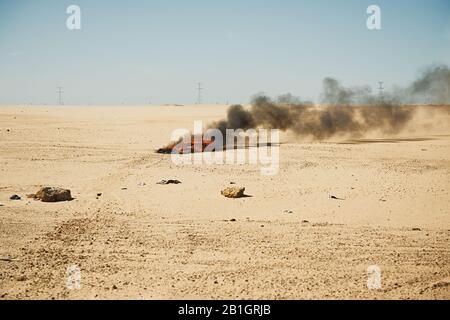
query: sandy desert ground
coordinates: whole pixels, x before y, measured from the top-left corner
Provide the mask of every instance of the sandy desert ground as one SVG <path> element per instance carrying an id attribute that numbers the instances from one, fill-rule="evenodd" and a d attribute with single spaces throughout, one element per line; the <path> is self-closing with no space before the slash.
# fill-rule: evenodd
<path id="1" fill-rule="evenodd" d="M 419 113 L 413 127 L 392 138 L 374 135 L 352 140 L 340 138 L 325 142 L 301 141 L 286 133 L 282 137 L 279 175 L 263 176 L 255 165 L 174 166 L 169 155 L 155 154 L 154 150 L 166 144 L 175 128 L 192 129 L 194 120 L 213 121 L 225 116 L 226 106 L 54 107 L 36 106 L 4 107 L 0 109 L 0 203 L 0 299 L 355 299 L 450 299 L 450 112 L 430 113 L 425 107 Z M 42 185 L 59 186 L 71 189 L 74 201 L 59 203 L 44 203 L 25 198 L 28 193 L 35 193 Z M 66 286 L 66 270 L 71 264 L 81 267 L 81 290 L 69 290 Z M 366 268 L 376 264 L 382 269 L 382 289 L 368 290 Z M 219 192 L 231 183 L 246 187 L 247 198 L 226 200 Z M 157 185 L 161 179 L 179 179 L 180 185 Z M 22 201 L 8 200 L 12 194 L 21 195 Z M 346 200 L 330 199 L 331 194 Z"/>

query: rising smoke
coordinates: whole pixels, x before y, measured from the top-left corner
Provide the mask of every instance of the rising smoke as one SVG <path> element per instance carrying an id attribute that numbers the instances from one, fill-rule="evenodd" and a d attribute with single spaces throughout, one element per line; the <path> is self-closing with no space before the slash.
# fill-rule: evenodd
<path id="1" fill-rule="evenodd" d="M 409 88 L 411 96 L 416 99 L 420 99 L 423 103 L 440 104 L 450 104 L 450 69 L 444 65 L 438 65 L 427 68 L 422 74 L 420 78 L 413 82 Z"/>
<path id="2" fill-rule="evenodd" d="M 337 135 L 361 136 L 368 132 L 377 130 L 387 134 L 394 134 L 400 132 L 412 119 L 417 108 L 403 104 L 427 98 L 431 103 L 450 104 L 450 70 L 445 66 L 434 66 L 422 73 L 420 77 L 405 89 L 397 89 L 391 92 L 387 92 L 381 96 L 372 94 L 370 87 L 345 88 L 337 80 L 330 78 L 325 78 L 323 82 L 323 91 L 321 95 L 321 106 L 315 106 L 309 103 L 304 103 L 288 94 L 281 96 L 275 101 L 264 95 L 253 97 L 251 109 L 247 110 L 240 105 L 233 105 L 228 110 L 226 119 L 212 124 L 209 128 L 218 128 L 224 135 L 227 129 L 247 129 L 259 127 L 271 129 L 289 130 L 300 136 L 306 136 L 321 140 Z"/>

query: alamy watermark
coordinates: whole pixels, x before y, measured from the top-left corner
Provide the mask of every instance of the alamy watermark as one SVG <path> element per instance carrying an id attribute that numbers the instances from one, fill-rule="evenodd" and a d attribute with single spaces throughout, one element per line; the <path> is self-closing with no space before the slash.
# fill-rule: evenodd
<path id="1" fill-rule="evenodd" d="M 77 5 L 71 5 L 67 7 L 66 12 L 69 16 L 66 21 L 66 25 L 67 29 L 72 30 L 80 30 L 81 28 L 81 10 L 79 6 Z"/>
<path id="2" fill-rule="evenodd" d="M 66 274 L 66 285 L 67 289 L 72 290 L 77 290 L 81 289 L 81 271 L 78 265 L 70 265 L 67 267 Z"/>
<path id="3" fill-rule="evenodd" d="M 370 290 L 377 290 L 381 289 L 382 274 L 381 271 L 380 267 L 377 265 L 370 265 L 367 269 L 367 288 Z"/>
<path id="4" fill-rule="evenodd" d="M 369 30 L 381 30 L 382 26 L 381 25 L 381 8 L 377 5 L 370 5 L 367 9 L 366 11 L 370 16 L 367 18 L 366 25 Z"/>
<path id="5" fill-rule="evenodd" d="M 81 30 L 81 10 L 80 6 L 73 4 L 67 7 L 66 12 L 69 16 L 66 21 L 66 25 L 67 29 L 72 30 Z M 366 12 L 369 16 L 366 21 L 366 25 L 369 30 L 381 30 L 382 26 L 381 25 L 381 8 L 377 5 L 372 5 L 368 6 Z"/>
<path id="6" fill-rule="evenodd" d="M 203 132 L 203 121 L 194 121 L 194 129 L 193 133 L 186 129 L 182 128 L 174 130 L 171 136 L 171 141 L 177 141 L 172 147 L 171 158 L 173 163 L 177 165 L 184 165 L 188 164 L 197 165 L 234 165 L 240 165 L 247 164 L 260 166 L 260 171 L 262 175 L 276 175 L 279 170 L 279 130 L 273 129 L 269 130 L 265 129 L 227 129 L 224 136 L 223 132 L 217 129 L 209 129 Z"/>

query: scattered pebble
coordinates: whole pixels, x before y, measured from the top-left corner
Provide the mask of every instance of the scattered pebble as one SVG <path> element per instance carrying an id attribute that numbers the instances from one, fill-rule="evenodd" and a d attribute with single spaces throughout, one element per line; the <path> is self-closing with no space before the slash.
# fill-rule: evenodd
<path id="1" fill-rule="evenodd" d="M 9 257 L 0 257 L 0 261 L 8 262 L 12 262 L 13 260 L 13 258 Z"/>
<path id="2" fill-rule="evenodd" d="M 412 228 L 412 231 L 421 231 L 421 228 Z"/>
<path id="3" fill-rule="evenodd" d="M 335 197 L 337 196 L 331 195 L 330 194 L 330 198 L 336 200 L 344 200 L 346 199 Z"/>
<path id="4" fill-rule="evenodd" d="M 169 180 L 162 180 L 159 182 L 156 183 L 162 185 L 175 184 L 180 184 L 182 183 L 178 180 L 175 180 L 171 179 Z"/>
<path id="5" fill-rule="evenodd" d="M 12 195 L 10 198 L 10 200 L 21 200 L 21 197 L 20 196 L 15 194 L 16 195 Z"/>
<path id="6" fill-rule="evenodd" d="M 287 214 L 291 214 L 294 212 L 290 210 L 284 210 L 283 213 Z"/>
<path id="7" fill-rule="evenodd" d="M 137 185 L 140 186 L 144 186 L 147 184 L 145 182 L 141 182 Z"/>
<path id="8" fill-rule="evenodd" d="M 233 218 L 234 219 L 230 219 L 231 222 L 236 222 L 237 220 Z"/>
<path id="9" fill-rule="evenodd" d="M 102 193 L 97 193 L 97 197 L 101 197 L 102 195 Z"/>
<path id="10" fill-rule="evenodd" d="M 303 220 L 300 222 L 305 223 L 309 223 L 309 221 L 307 220 Z"/>
<path id="11" fill-rule="evenodd" d="M 27 277 L 24 275 L 20 275 L 22 276 L 19 276 L 15 279 L 18 281 L 22 282 L 27 280 Z"/>

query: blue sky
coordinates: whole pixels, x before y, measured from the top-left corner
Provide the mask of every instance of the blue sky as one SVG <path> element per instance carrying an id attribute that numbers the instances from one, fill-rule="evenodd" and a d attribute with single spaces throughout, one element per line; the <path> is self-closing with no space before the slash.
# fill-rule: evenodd
<path id="1" fill-rule="evenodd" d="M 303 98 L 317 101 L 323 77 L 336 77 L 348 86 L 367 84 L 376 87 L 379 80 L 385 81 L 387 87 L 394 85 L 405 85 L 414 79 L 422 68 L 433 63 L 444 63 L 450 65 L 450 0 L 320 0 L 290 1 L 286 0 L 170 1 L 135 0 L 123 1 L 86 0 L 0 0 L 0 104 L 56 104 L 56 86 L 64 86 L 65 104 L 95 104 L 192 103 L 196 101 L 196 82 L 202 82 L 204 88 L 203 101 L 209 103 L 246 103 L 254 93 L 263 92 L 272 95 L 290 92 Z M 372 4 L 380 5 L 382 16 L 382 31 L 369 31 L 366 27 L 366 8 Z M 73 3 L 81 7 L 82 30 L 71 31 L 66 28 L 66 8 Z"/>

